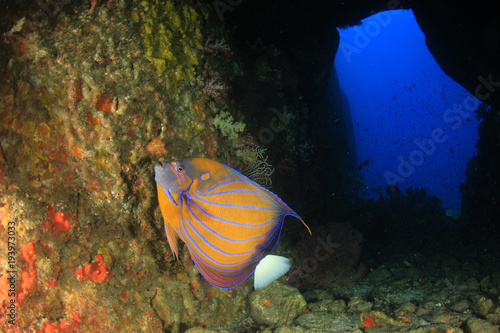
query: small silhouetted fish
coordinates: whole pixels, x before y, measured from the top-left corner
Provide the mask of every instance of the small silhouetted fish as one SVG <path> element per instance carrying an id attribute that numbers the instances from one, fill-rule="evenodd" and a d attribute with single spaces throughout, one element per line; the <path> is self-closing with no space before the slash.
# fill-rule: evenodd
<path id="1" fill-rule="evenodd" d="M 359 167 L 358 171 L 360 170 L 369 163 L 370 159 L 371 158 L 367 158 L 366 160 L 359 165 Z"/>

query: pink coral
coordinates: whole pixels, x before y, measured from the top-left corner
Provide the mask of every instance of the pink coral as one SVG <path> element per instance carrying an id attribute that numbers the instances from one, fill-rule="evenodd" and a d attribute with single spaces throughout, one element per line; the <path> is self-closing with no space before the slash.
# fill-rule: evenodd
<path id="1" fill-rule="evenodd" d="M 66 213 L 58 212 L 56 213 L 53 204 L 48 209 L 48 214 L 51 220 L 52 221 L 44 221 L 43 223 L 45 232 L 52 230 L 52 235 L 54 236 L 61 233 L 68 231 L 72 226 L 69 221 L 71 217 L 71 213 Z"/>
<path id="2" fill-rule="evenodd" d="M 162 140 L 158 138 L 154 138 L 146 147 L 146 149 L 150 154 L 155 155 L 164 155 L 168 153 L 168 152 L 165 148 L 165 144 Z"/>
<path id="3" fill-rule="evenodd" d="M 231 50 L 229 46 L 224 39 L 216 39 L 214 42 L 214 38 L 208 38 L 203 47 L 203 51 L 208 54 L 215 55 L 221 53 L 225 55 L 229 55 L 231 54 Z"/>
<path id="4" fill-rule="evenodd" d="M 22 257 L 29 265 L 29 270 L 31 274 L 35 279 L 39 277 L 38 276 L 35 267 L 36 254 L 36 250 L 34 246 L 34 242 L 30 240 L 30 242 L 21 248 L 21 253 Z"/>
<path id="5" fill-rule="evenodd" d="M 220 82 L 220 80 L 219 76 L 215 76 L 210 78 L 206 83 L 205 81 L 205 85 L 202 89 L 202 92 L 206 95 L 212 98 L 218 103 L 222 102 L 223 96 L 224 98 L 227 94 L 227 90 L 228 88 L 226 84 Z"/>
<path id="6" fill-rule="evenodd" d="M 68 333 L 78 331 L 81 319 L 77 314 L 73 314 L 71 319 L 62 320 L 57 323 L 52 323 L 47 320 L 44 321 L 42 325 L 43 325 L 41 329 L 37 330 L 36 333 L 56 333 L 54 332 L 63 333 Z"/>
<path id="7" fill-rule="evenodd" d="M 104 262 L 102 255 L 96 255 L 95 259 L 97 260 L 97 263 L 92 264 L 88 263 L 85 263 L 83 268 L 79 268 L 74 272 L 75 277 L 79 280 L 91 280 L 95 282 L 101 283 L 102 284 L 112 279 L 113 273 L 109 271 Z"/>

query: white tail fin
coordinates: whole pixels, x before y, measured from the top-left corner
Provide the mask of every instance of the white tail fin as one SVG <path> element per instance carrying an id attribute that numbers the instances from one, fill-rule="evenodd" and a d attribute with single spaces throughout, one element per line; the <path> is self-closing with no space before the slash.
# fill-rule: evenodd
<path id="1" fill-rule="evenodd" d="M 268 255 L 262 259 L 256 267 L 254 274 L 254 289 L 261 289 L 267 286 L 280 277 L 286 273 L 290 268 L 290 263 L 289 259 L 280 256 L 272 255 Z"/>

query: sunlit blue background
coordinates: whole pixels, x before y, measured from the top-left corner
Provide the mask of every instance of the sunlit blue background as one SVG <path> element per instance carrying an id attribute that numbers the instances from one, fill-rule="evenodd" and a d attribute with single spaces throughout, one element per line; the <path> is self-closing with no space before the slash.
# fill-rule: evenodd
<path id="1" fill-rule="evenodd" d="M 363 195 L 368 198 L 379 198 L 373 190 L 386 189 L 388 184 L 393 184 L 403 190 L 409 187 L 427 189 L 429 194 L 439 197 L 445 209 L 460 209 L 460 198 L 459 185 L 465 182 L 466 163 L 477 153 L 475 146 L 478 135 L 477 127 L 479 123 L 473 111 L 480 102 L 443 72 L 425 45 L 425 37 L 418 25 L 411 10 L 398 10 L 376 14 L 362 21 L 364 25 L 347 29 L 339 29 L 341 39 L 335 62 L 340 84 L 350 103 L 359 164 L 368 161 L 359 171 L 363 179 Z M 429 154 L 430 140 L 434 129 L 442 129 L 447 138 L 444 142 L 435 144 L 435 150 Z M 409 163 L 409 156 L 413 156 L 414 170 L 400 166 L 403 160 Z M 426 152 L 418 146 L 417 142 L 427 142 Z"/>

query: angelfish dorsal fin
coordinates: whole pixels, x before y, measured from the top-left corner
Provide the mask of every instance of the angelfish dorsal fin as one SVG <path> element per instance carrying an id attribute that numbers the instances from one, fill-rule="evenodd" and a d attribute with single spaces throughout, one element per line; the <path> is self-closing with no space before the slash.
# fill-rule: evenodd
<path id="1" fill-rule="evenodd" d="M 280 277 L 286 273 L 290 268 L 290 263 L 289 259 L 280 256 L 272 255 L 268 255 L 262 259 L 256 267 L 254 274 L 254 289 L 261 289 L 267 286 Z"/>

